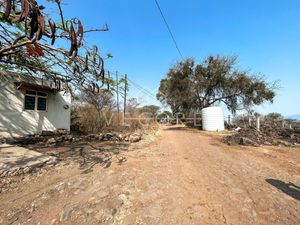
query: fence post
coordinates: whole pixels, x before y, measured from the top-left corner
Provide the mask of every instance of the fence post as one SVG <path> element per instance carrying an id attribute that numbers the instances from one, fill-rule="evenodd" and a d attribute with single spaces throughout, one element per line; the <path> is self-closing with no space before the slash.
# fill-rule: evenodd
<path id="1" fill-rule="evenodd" d="M 228 117 L 228 125 L 231 125 L 231 118 L 229 114 Z"/>
<path id="2" fill-rule="evenodd" d="M 260 131 L 260 116 L 257 116 L 256 119 L 256 127 L 257 131 Z"/>
<path id="3" fill-rule="evenodd" d="M 285 127 L 285 121 L 284 120 L 280 121 L 282 122 L 282 129 L 286 128 Z"/>

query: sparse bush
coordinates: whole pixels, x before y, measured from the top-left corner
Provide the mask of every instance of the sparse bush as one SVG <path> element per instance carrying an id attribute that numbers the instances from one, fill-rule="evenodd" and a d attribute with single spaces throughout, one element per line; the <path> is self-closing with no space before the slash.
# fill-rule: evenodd
<path id="1" fill-rule="evenodd" d="M 79 132 L 87 134 L 90 133 L 109 132 L 113 131 L 122 132 L 122 131 L 133 132 L 137 130 L 157 129 L 156 120 L 142 113 L 138 109 L 139 105 L 137 99 L 129 99 L 127 106 L 127 111 L 124 124 L 123 112 L 118 115 L 118 112 L 114 108 L 115 105 L 113 99 L 106 95 L 105 99 L 101 99 L 101 96 L 88 96 L 84 95 L 78 103 L 73 106 L 72 113 L 71 126 L 73 132 Z"/>
<path id="2" fill-rule="evenodd" d="M 99 132 L 103 130 L 106 124 L 105 123 L 105 118 L 93 107 L 89 105 L 85 105 L 87 106 L 82 106 L 77 108 L 77 118 L 76 123 L 80 131 L 86 133 L 95 133 Z"/>

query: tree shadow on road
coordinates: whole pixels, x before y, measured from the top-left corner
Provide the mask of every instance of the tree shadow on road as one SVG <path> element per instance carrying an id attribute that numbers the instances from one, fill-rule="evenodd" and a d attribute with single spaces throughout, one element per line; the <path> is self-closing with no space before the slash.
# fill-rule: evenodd
<path id="1" fill-rule="evenodd" d="M 108 168 L 111 166 L 113 157 L 117 160 L 117 164 L 120 165 L 125 162 L 127 161 L 126 157 L 119 154 L 123 151 L 128 151 L 129 144 L 123 143 L 114 144 L 110 143 L 103 146 L 104 145 L 97 146 L 97 144 L 88 144 L 87 148 L 81 147 L 79 151 L 80 159 L 80 168 L 84 170 L 83 171 L 82 173 L 86 174 L 87 173 L 92 172 L 93 167 L 98 164 L 99 165 L 103 166 L 104 168 Z"/>
<path id="2" fill-rule="evenodd" d="M 290 182 L 288 183 L 286 183 L 282 181 L 274 179 L 266 179 L 266 182 L 270 184 L 278 189 L 284 193 L 299 201 L 300 201 L 300 187 Z"/>
<path id="3" fill-rule="evenodd" d="M 71 161 L 79 163 L 79 167 L 83 172 L 81 173 L 87 173 L 92 172 L 94 166 L 99 165 L 103 166 L 105 168 L 109 168 L 113 161 L 120 165 L 127 161 L 126 157 L 121 153 L 129 150 L 129 143 L 100 142 L 95 142 L 91 143 L 74 143 L 69 145 L 50 147 L 41 147 L 43 146 L 34 147 L 33 149 L 41 153 L 50 155 L 56 157 L 60 161 Z"/>

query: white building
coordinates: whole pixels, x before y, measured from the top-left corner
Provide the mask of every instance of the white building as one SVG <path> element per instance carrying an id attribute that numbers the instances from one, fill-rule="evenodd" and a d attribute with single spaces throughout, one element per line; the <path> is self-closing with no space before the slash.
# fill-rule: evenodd
<path id="1" fill-rule="evenodd" d="M 47 81 L 27 75 L 0 71 L 0 137 L 9 138 L 24 136 L 39 133 L 44 130 L 50 131 L 58 129 L 63 129 L 70 130 L 70 114 L 71 98 L 70 94 L 63 91 L 58 91 Z"/>

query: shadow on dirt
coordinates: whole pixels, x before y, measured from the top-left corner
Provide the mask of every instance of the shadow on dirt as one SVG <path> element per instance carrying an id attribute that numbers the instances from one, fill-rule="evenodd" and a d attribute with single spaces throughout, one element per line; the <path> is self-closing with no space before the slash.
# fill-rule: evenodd
<path id="1" fill-rule="evenodd" d="M 111 165 L 113 160 L 119 165 L 127 161 L 126 157 L 121 153 L 129 150 L 129 143 L 100 142 L 96 142 L 94 143 L 79 143 L 61 146 L 45 147 L 47 146 L 31 146 L 31 150 L 32 149 L 41 153 L 57 157 L 58 161 L 70 162 L 74 162 L 79 164 L 79 168 L 82 169 L 83 173 L 87 173 L 92 172 L 94 166 L 99 165 L 103 166 L 105 168 L 109 168 Z"/>
<path id="2" fill-rule="evenodd" d="M 164 128 L 166 130 L 174 131 L 181 130 L 186 130 L 189 128 L 185 127 L 181 127 L 177 126 L 171 127 L 173 126 L 169 126 Z"/>
<path id="3" fill-rule="evenodd" d="M 282 181 L 274 179 L 266 179 L 266 182 L 272 185 L 286 194 L 299 201 L 300 201 L 300 187 L 290 182 L 288 183 L 286 183 Z"/>

